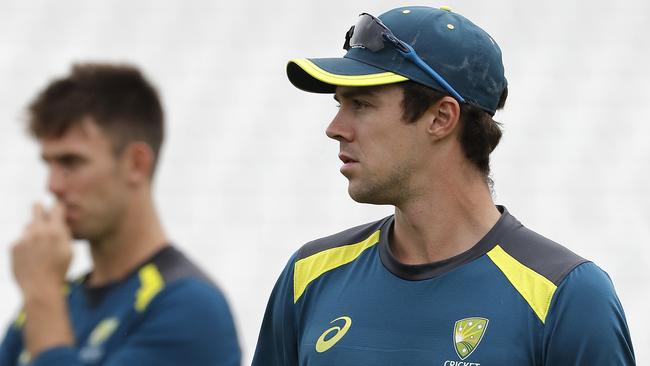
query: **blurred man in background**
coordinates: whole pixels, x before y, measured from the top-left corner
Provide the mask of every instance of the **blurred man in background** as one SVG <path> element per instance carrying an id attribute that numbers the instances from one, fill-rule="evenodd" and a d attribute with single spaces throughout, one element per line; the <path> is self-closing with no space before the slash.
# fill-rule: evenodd
<path id="1" fill-rule="evenodd" d="M 447 8 L 405 7 L 388 11 L 378 18 L 364 12 L 345 36 L 345 58 L 292 60 L 287 67 L 288 78 L 296 87 L 314 93 L 333 93 L 340 108 L 325 133 L 340 144 L 341 173 L 349 180 L 348 193 L 357 202 L 395 206 L 395 215 L 307 243 L 291 258 L 273 290 L 262 325 L 253 364 L 257 366 L 280 365 L 405 365 L 468 366 L 491 365 L 634 365 L 634 355 L 623 311 L 608 276 L 596 265 L 526 228 L 502 206 L 495 206 L 490 192 L 489 157 L 501 138 L 501 128 L 492 115 L 505 104 L 507 87 L 499 46 L 484 30 Z"/>
<path id="2" fill-rule="evenodd" d="M 163 138 L 163 111 L 156 91 L 136 68 L 126 65 L 83 64 L 74 66 L 70 74 L 49 84 L 29 107 L 29 131 L 40 143 L 42 157 L 48 168 L 48 189 L 56 198 L 56 205 L 50 209 L 35 203 L 31 220 L 12 249 L 12 268 L 24 302 L 24 309 L 10 327 L 0 348 L 0 366 L 12 366 L 26 364 L 38 366 L 73 365 L 156 365 L 240 365 L 240 352 L 233 320 L 224 295 L 201 271 L 171 244 L 161 225 L 152 198 L 152 182 Z M 72 256 L 72 238 L 89 241 L 93 264 L 91 272 L 74 282 L 66 283 L 66 275 Z"/>

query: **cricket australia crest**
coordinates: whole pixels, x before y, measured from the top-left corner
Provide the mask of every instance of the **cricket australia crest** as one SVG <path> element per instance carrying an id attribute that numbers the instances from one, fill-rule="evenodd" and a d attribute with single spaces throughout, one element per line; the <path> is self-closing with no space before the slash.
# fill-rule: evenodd
<path id="1" fill-rule="evenodd" d="M 485 318 L 475 317 L 470 317 L 459 320 L 455 322 L 454 331 L 454 343 L 456 352 L 461 360 L 465 360 L 478 346 L 484 335 L 488 325 L 489 320 Z"/>

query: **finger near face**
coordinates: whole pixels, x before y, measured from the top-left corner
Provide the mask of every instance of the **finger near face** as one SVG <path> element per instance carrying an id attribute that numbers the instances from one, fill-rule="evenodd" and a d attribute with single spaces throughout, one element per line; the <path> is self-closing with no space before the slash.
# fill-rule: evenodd
<path id="1" fill-rule="evenodd" d="M 32 219 L 37 222 L 40 221 L 44 221 L 46 218 L 47 214 L 42 204 L 38 202 L 33 204 L 32 209 Z"/>
<path id="2" fill-rule="evenodd" d="M 50 218 L 55 221 L 59 222 L 63 222 L 65 219 L 65 208 L 63 203 L 61 202 L 56 202 L 50 213 Z"/>
<path id="3" fill-rule="evenodd" d="M 36 245 L 44 244 L 50 242 L 55 238 L 60 235 L 59 233 L 64 231 L 65 228 L 60 228 L 65 224 L 52 221 L 53 220 L 34 220 L 25 227 L 20 241 L 23 245 L 32 247 Z"/>
<path id="4" fill-rule="evenodd" d="M 41 224 L 39 221 L 33 220 L 31 222 L 26 225 L 24 229 L 20 238 L 19 242 L 24 244 L 33 240 L 36 235 L 38 234 L 39 228 Z"/>

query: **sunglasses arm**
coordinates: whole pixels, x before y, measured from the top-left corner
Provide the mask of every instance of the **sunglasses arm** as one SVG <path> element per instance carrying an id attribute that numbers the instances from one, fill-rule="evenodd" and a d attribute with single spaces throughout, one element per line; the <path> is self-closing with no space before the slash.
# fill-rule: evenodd
<path id="1" fill-rule="evenodd" d="M 412 47 L 404 42 L 399 41 L 402 47 L 396 47 L 397 50 L 407 59 L 412 62 L 425 71 L 448 92 L 457 100 L 462 103 L 466 102 L 464 98 L 443 78 L 420 58 Z M 401 48 L 403 47 L 407 49 L 406 52 Z"/>

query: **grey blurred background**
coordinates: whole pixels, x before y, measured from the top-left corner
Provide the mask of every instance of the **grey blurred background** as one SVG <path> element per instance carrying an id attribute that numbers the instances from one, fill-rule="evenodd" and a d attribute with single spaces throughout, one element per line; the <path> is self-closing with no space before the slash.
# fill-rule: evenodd
<path id="1" fill-rule="evenodd" d="M 156 198 L 170 237 L 215 278 L 229 297 L 240 333 L 245 365 L 250 362 L 268 296 L 277 276 L 293 251 L 306 241 L 390 214 L 391 208 L 355 204 L 347 195 L 347 181 L 339 173 L 338 144 L 326 138 L 324 130 L 337 109 L 331 96 L 305 94 L 291 87 L 283 70 L 289 58 L 342 55 L 343 35 L 363 10 L 377 15 L 390 8 L 414 3 L 380 0 L 289 1 L 125 0 L 0 0 L 0 300 L 0 327 L 6 326 L 21 305 L 10 270 L 9 247 L 21 232 L 34 200 L 50 200 L 45 191 L 45 170 L 39 159 L 37 146 L 23 132 L 24 107 L 49 80 L 67 72 L 71 63 L 90 60 L 134 63 L 140 66 L 161 91 L 167 115 L 167 138 L 156 183 Z M 644 0 L 527 2 L 514 0 L 472 1 L 453 0 L 441 3 L 427 2 L 416 5 L 448 5 L 487 30 L 502 47 L 510 93 L 506 108 L 495 117 L 504 123 L 505 135 L 492 158 L 497 203 L 506 205 L 524 224 L 594 261 L 609 273 L 625 308 L 639 364 L 650 363 L 650 316 L 647 309 L 650 298 L 650 139 L 650 3 Z M 79 244 L 71 273 L 76 275 L 90 268 L 85 244 Z"/>

